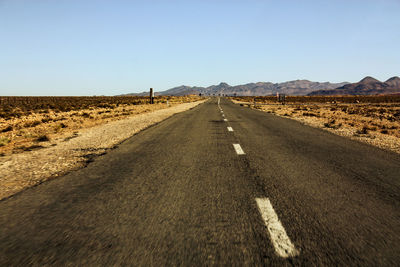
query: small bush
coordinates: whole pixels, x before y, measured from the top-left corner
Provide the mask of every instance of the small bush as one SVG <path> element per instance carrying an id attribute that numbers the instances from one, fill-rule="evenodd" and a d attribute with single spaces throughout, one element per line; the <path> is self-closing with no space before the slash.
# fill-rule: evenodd
<path id="1" fill-rule="evenodd" d="M 44 148 L 43 146 L 39 145 L 30 145 L 32 146 L 26 147 L 22 146 L 21 149 L 25 151 L 30 151 L 42 148 Z"/>
<path id="2" fill-rule="evenodd" d="M 318 117 L 318 115 L 314 113 L 310 112 L 303 112 L 303 114 L 301 115 L 305 116 L 314 117 Z"/>
<path id="3" fill-rule="evenodd" d="M 31 122 L 26 122 L 24 125 L 24 127 L 34 127 L 42 123 L 41 121 L 33 121 Z"/>
<path id="4" fill-rule="evenodd" d="M 11 125 L 7 127 L 2 130 L 0 131 L 2 132 L 6 132 L 14 130 L 13 129 L 13 128 Z"/>
<path id="5" fill-rule="evenodd" d="M 0 147 L 7 145 L 10 141 L 11 140 L 5 137 L 1 138 L 0 139 Z"/>
<path id="6" fill-rule="evenodd" d="M 50 140 L 47 135 L 43 135 L 39 136 L 36 140 L 38 142 L 43 142 L 50 141 Z"/>
<path id="7" fill-rule="evenodd" d="M 90 116 L 90 114 L 86 112 L 85 112 L 81 114 L 82 117 L 89 118 Z"/>
<path id="8" fill-rule="evenodd" d="M 333 128 L 334 125 L 336 121 L 334 119 L 332 120 L 327 121 L 329 122 L 324 123 L 324 126 L 328 128 Z"/>
<path id="9" fill-rule="evenodd" d="M 342 125 L 342 123 L 336 124 L 336 120 L 332 119 L 333 120 L 329 120 L 326 124 L 325 122 L 324 125 L 326 128 L 337 129 L 341 127 Z"/>
<path id="10" fill-rule="evenodd" d="M 42 118 L 41 122 L 44 123 L 46 123 L 53 120 L 52 118 L 46 117 L 47 118 Z"/>
<path id="11" fill-rule="evenodd" d="M 364 126 L 363 128 L 356 131 L 357 134 L 368 134 L 369 130 L 368 131 L 368 127 Z"/>

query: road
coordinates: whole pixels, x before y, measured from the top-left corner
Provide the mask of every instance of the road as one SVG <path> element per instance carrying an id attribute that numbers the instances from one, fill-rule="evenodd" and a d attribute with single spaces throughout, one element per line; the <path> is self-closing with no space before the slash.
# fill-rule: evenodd
<path id="1" fill-rule="evenodd" d="M 325 131 L 305 126 L 298 122 L 236 105 L 226 99 L 214 98 L 191 110 L 176 115 L 132 137 L 107 154 L 97 158 L 86 167 L 35 187 L 0 202 L 0 266 L 40 265 L 103 266 L 133 265 L 138 266 L 196 266 L 200 265 L 269 266 L 295 265 L 360 266 L 393 266 L 400 263 L 400 156 L 368 145 L 337 136 Z"/>

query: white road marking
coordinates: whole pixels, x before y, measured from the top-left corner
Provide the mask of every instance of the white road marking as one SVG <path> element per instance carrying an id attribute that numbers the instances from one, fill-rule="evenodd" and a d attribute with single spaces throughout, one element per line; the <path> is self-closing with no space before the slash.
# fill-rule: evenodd
<path id="1" fill-rule="evenodd" d="M 227 127 L 228 131 L 233 132 L 233 128 L 231 127 Z"/>
<path id="2" fill-rule="evenodd" d="M 224 116 L 226 115 L 222 114 L 223 117 L 226 117 Z"/>
<path id="3" fill-rule="evenodd" d="M 233 146 L 235 150 L 238 155 L 243 155 L 245 154 L 243 150 L 240 145 L 241 144 L 233 144 Z"/>
<path id="4" fill-rule="evenodd" d="M 225 117 L 224 121 L 227 122 L 228 121 Z"/>
<path id="5" fill-rule="evenodd" d="M 265 224 L 266 225 L 276 252 L 279 256 L 285 258 L 290 257 L 297 256 L 299 253 L 291 242 L 286 232 L 273 208 L 271 203 L 268 198 L 256 198 L 256 201 L 261 214 Z"/>

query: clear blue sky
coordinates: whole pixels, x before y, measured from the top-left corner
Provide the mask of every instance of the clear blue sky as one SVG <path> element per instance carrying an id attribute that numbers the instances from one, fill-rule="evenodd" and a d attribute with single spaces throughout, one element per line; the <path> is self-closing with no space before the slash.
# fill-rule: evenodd
<path id="1" fill-rule="evenodd" d="M 262 81 L 279 82 L 298 79 L 338 82 L 345 81 L 355 82 L 370 74 L 381 81 L 400 74 L 400 0 L 241 0 L 195 0 L 177 1 L 145 0 L 141 1 L 49 0 L 0 0 L 0 95 L 113 95 L 132 92 L 140 92 L 152 87 L 159 91 L 182 85 L 208 86 L 223 81 L 232 85 Z"/>

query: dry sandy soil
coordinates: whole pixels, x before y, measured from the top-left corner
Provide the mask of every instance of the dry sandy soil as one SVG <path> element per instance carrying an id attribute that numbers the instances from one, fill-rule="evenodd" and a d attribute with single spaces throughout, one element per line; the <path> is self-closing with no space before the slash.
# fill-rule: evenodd
<path id="1" fill-rule="evenodd" d="M 329 104 L 325 103 L 289 104 L 284 105 L 275 103 L 263 104 L 244 102 L 233 100 L 235 103 L 277 115 L 283 117 L 296 120 L 310 126 L 323 129 L 339 135 L 370 144 L 393 152 L 400 153 L 400 103 L 383 104 L 349 104 L 333 103 Z"/>
<path id="2" fill-rule="evenodd" d="M 0 200 L 10 196 L 28 187 L 34 186 L 52 178 L 62 175 L 69 171 L 85 166 L 93 157 L 103 154 L 108 150 L 140 131 L 171 116 L 176 113 L 191 109 L 206 100 L 189 103 L 173 103 L 168 106 L 164 104 L 126 106 L 111 110 L 98 108 L 76 112 L 71 112 L 40 114 L 33 114 L 7 121 L 7 126 L 1 121 L 4 130 L 11 125 L 12 130 L 0 132 L 0 154 Z M 38 121 L 43 123 L 34 125 Z"/>

